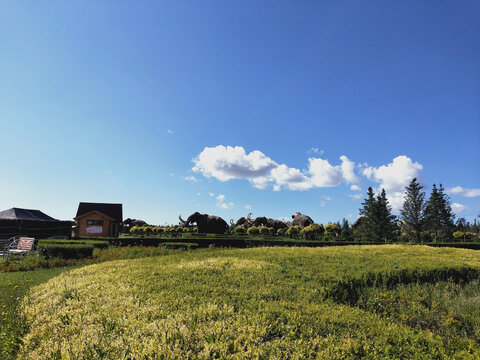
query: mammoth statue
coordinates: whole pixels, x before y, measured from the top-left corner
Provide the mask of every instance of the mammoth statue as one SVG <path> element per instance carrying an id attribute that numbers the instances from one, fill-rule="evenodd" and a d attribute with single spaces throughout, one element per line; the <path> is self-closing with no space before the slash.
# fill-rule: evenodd
<path id="1" fill-rule="evenodd" d="M 186 222 L 186 221 L 181 218 L 181 215 L 179 215 L 179 219 L 180 221 L 178 225 L 179 225 L 179 227 L 183 228 L 187 227 Z"/>
<path id="2" fill-rule="evenodd" d="M 265 226 L 270 228 L 270 227 L 275 229 L 275 231 L 281 228 L 287 228 L 287 224 L 286 224 L 282 221 L 270 218 L 262 217 L 257 217 L 254 221 L 254 226 Z"/>
<path id="3" fill-rule="evenodd" d="M 242 226 L 246 229 L 247 229 L 252 226 L 253 226 L 254 221 L 251 218 L 252 213 L 249 213 L 246 218 L 244 217 L 239 218 L 235 224 L 235 228 L 237 226 Z M 233 223 L 233 219 L 231 222 Z"/>
<path id="4" fill-rule="evenodd" d="M 190 215 L 185 222 L 184 220 L 185 226 L 189 226 L 193 223 L 197 223 L 198 233 L 204 233 L 223 234 L 228 230 L 228 225 L 223 219 L 219 217 L 206 214 L 200 214 L 198 211 Z"/>
<path id="5" fill-rule="evenodd" d="M 292 222 L 292 226 L 304 226 L 304 227 L 314 223 L 314 222 L 309 216 L 301 214 L 302 213 L 298 212 L 293 215 L 292 216 L 293 221 Z"/>
<path id="6" fill-rule="evenodd" d="M 129 232 L 132 227 L 135 226 L 143 226 L 148 224 L 146 222 L 142 220 L 136 219 L 126 218 L 121 224 L 120 222 L 120 226 L 121 232 Z"/>

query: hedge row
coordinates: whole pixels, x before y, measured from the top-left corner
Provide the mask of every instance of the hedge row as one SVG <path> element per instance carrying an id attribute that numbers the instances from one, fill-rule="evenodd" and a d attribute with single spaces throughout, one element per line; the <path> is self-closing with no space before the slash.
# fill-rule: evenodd
<path id="1" fill-rule="evenodd" d="M 91 245 L 81 244 L 58 244 L 46 243 L 39 246 L 39 252 L 48 258 L 55 257 L 67 259 L 76 259 L 92 257 L 94 248 L 95 247 Z"/>
<path id="2" fill-rule="evenodd" d="M 95 248 L 104 249 L 109 247 L 110 245 L 109 241 L 103 240 L 92 240 L 88 239 L 76 240 L 54 239 L 45 239 L 43 240 L 39 240 L 38 244 L 39 248 L 40 246 L 48 244 L 52 245 L 56 244 L 57 245 L 90 245 L 94 247 Z"/>
<path id="3" fill-rule="evenodd" d="M 92 257 L 94 248 L 103 249 L 108 248 L 110 244 L 108 241 L 94 240 L 75 240 L 53 239 L 46 239 L 39 241 L 37 246 L 40 254 L 48 258 L 52 258 L 57 257 L 65 259 L 76 259 Z"/>
<path id="4" fill-rule="evenodd" d="M 223 247 L 246 248 L 262 246 L 312 247 L 333 246 L 358 245 L 368 245 L 383 244 L 385 243 L 365 242 L 348 242 L 311 240 L 297 240 L 286 237 L 272 236 L 257 236 L 231 235 L 193 234 L 189 234 L 181 238 L 182 242 L 198 244 L 198 247 L 203 248 L 214 246 L 219 247 Z M 113 246 L 159 246 L 166 241 L 164 238 L 135 238 L 104 238 Z"/>
<path id="5" fill-rule="evenodd" d="M 161 243 L 160 246 L 161 247 L 165 249 L 177 249 L 192 250 L 198 248 L 198 244 L 196 243 L 176 242 L 164 242 L 166 243 Z"/>

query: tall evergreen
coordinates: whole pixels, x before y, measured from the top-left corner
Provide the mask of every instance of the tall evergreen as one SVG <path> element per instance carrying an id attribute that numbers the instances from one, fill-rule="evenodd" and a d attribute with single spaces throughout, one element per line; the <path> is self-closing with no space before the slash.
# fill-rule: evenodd
<path id="1" fill-rule="evenodd" d="M 395 222 L 395 216 L 391 214 L 391 207 L 388 202 L 386 195 L 386 193 L 383 188 L 381 194 L 377 196 L 377 204 L 376 204 L 378 215 L 379 228 L 379 232 L 384 240 L 389 239 L 393 239 L 396 227 Z"/>
<path id="2" fill-rule="evenodd" d="M 361 223 L 359 230 L 360 235 L 363 240 L 371 241 L 377 232 L 375 221 L 376 215 L 375 216 L 376 208 L 376 202 L 375 195 L 371 186 L 367 191 L 367 197 L 362 204 L 363 207 L 359 210 L 359 213 L 362 218 Z"/>
<path id="3" fill-rule="evenodd" d="M 381 194 L 376 197 L 371 187 L 369 187 L 367 193 L 367 197 L 362 204 L 363 208 L 359 210 L 362 217 L 360 229 L 359 229 L 362 240 L 373 241 L 380 241 L 389 240 L 394 237 L 395 221 L 394 223 L 395 218 L 391 213 L 391 208 L 386 197 L 385 189 L 382 190 Z"/>
<path id="4" fill-rule="evenodd" d="M 438 237 L 448 238 L 453 229 L 455 216 L 452 211 L 448 197 L 445 193 L 441 183 L 438 189 L 434 183 L 431 194 L 426 204 L 425 213 L 425 218 L 426 228 L 430 231 L 434 232 L 435 241 L 437 241 Z"/>
<path id="5" fill-rule="evenodd" d="M 424 203 L 425 193 L 421 191 L 424 188 L 418 183 L 416 178 L 413 178 L 410 183 L 406 188 L 402 211 L 401 209 L 402 224 L 406 233 L 414 238 L 420 243 L 421 237 L 421 232 L 423 231 L 425 223 L 424 219 L 425 201 Z"/>

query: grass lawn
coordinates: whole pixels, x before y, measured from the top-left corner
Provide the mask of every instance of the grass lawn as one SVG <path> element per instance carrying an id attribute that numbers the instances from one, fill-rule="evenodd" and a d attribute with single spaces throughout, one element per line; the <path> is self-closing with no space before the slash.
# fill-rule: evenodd
<path id="1" fill-rule="evenodd" d="M 105 262 L 87 266 L 62 274 L 35 288 L 23 302 L 29 306 L 23 309 L 30 329 L 23 338 L 24 344 L 19 354 L 20 358 L 91 358 L 114 359 L 124 358 L 201 359 L 221 358 L 230 359 L 260 358 L 383 359 L 472 359 L 480 357 L 479 294 L 480 259 L 477 252 L 471 250 L 392 245 L 388 246 L 356 246 L 325 248 L 204 249 L 190 252 L 177 252 L 167 256 Z"/>
<path id="2" fill-rule="evenodd" d="M 40 269 L 22 272 L 18 272 L 0 273 L 0 359 L 5 360 L 13 358 L 19 346 L 19 337 L 25 329 L 22 319 L 22 315 L 19 309 L 21 301 L 23 297 L 31 287 L 45 282 L 61 273 L 73 268 L 60 267 L 49 269 Z"/>

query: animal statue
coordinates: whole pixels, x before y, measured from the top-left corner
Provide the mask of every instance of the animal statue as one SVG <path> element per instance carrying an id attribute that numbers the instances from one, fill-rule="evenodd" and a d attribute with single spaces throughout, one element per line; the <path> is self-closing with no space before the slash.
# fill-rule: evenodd
<path id="1" fill-rule="evenodd" d="M 126 218 L 121 224 L 120 222 L 120 226 L 121 232 L 128 233 L 133 226 L 143 226 L 148 224 L 146 222 L 142 220 L 136 219 Z"/>
<path id="2" fill-rule="evenodd" d="M 183 228 L 187 227 L 186 222 L 186 221 L 181 218 L 181 215 L 179 215 L 179 221 L 180 219 L 179 226 L 179 227 Z"/>
<path id="3" fill-rule="evenodd" d="M 254 221 L 251 218 L 252 213 L 249 213 L 246 218 L 244 217 L 239 218 L 235 224 L 235 228 L 237 226 L 242 226 L 246 229 L 247 229 L 252 226 Z"/>
<path id="4" fill-rule="evenodd" d="M 285 228 L 289 227 L 282 221 L 270 218 L 262 217 L 257 217 L 254 221 L 254 226 L 265 226 L 270 228 L 270 227 L 275 229 L 275 231 L 281 228 Z"/>
<path id="5" fill-rule="evenodd" d="M 302 213 L 298 212 L 293 215 L 292 216 L 293 221 L 292 222 L 292 226 L 304 226 L 304 227 L 314 223 L 314 222 L 309 216 L 301 214 Z"/>
<path id="6" fill-rule="evenodd" d="M 185 222 L 185 226 L 191 226 L 191 224 L 196 223 L 198 229 L 198 233 L 203 233 L 224 234 L 227 230 L 229 228 L 227 223 L 220 217 L 206 214 L 200 214 L 199 212 L 195 212 L 187 218 Z"/>

